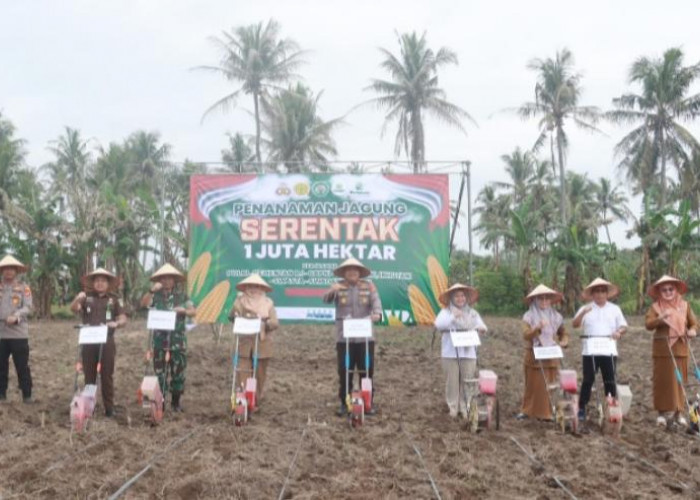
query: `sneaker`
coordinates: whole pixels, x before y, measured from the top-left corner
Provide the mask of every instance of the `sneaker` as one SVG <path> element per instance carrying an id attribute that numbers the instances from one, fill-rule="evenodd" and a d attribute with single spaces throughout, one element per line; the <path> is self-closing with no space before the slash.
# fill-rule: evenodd
<path id="1" fill-rule="evenodd" d="M 105 411 L 105 416 L 108 418 L 113 418 L 114 416 L 114 409 L 112 408 L 107 408 Z"/>
<path id="2" fill-rule="evenodd" d="M 679 425 L 684 427 L 688 425 L 687 422 L 687 421 L 683 416 L 679 416 L 676 420 L 676 423 Z"/>
<path id="3" fill-rule="evenodd" d="M 377 409 L 376 405 L 375 405 L 370 408 L 372 409 L 367 410 L 365 413 L 366 416 L 374 416 L 376 415 L 378 410 Z"/>
<path id="4" fill-rule="evenodd" d="M 26 404 L 34 404 L 35 402 L 35 400 L 30 396 L 25 396 L 27 397 L 23 397 L 23 403 Z"/>
<path id="5" fill-rule="evenodd" d="M 660 416 L 657 417 L 656 421 L 656 425 L 662 427 L 663 427 L 667 426 L 667 422 L 665 417 L 660 415 Z"/>
<path id="6" fill-rule="evenodd" d="M 6 399 L 6 394 L 0 394 L 0 401 L 6 401 L 7 397 Z"/>
<path id="7" fill-rule="evenodd" d="M 517 414 L 515 418 L 520 421 L 528 419 L 529 417 L 528 415 L 522 412 L 521 412 Z"/>
<path id="8" fill-rule="evenodd" d="M 580 422 L 584 422 L 586 418 L 586 414 L 585 409 L 579 409 L 577 415 L 578 421 Z"/>
<path id="9" fill-rule="evenodd" d="M 341 403 L 337 411 L 336 410 L 336 415 L 339 417 L 343 417 L 347 415 L 347 406 L 343 403 Z"/>
<path id="10" fill-rule="evenodd" d="M 458 411 L 455 409 L 449 409 L 449 416 L 452 418 L 457 418 L 458 414 Z"/>

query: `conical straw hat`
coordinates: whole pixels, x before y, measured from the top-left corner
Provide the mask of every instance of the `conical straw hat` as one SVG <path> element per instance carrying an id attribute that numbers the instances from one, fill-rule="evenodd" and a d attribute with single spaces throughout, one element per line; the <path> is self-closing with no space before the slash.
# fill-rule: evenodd
<path id="1" fill-rule="evenodd" d="M 524 300 L 528 304 L 535 298 L 539 296 L 545 295 L 549 295 L 553 296 L 552 303 L 559 303 L 563 298 L 562 294 L 548 287 L 543 284 L 540 284 L 528 294 Z"/>
<path id="2" fill-rule="evenodd" d="M 28 269 L 27 267 L 11 255 L 5 255 L 0 262 L 0 269 L 7 267 L 14 267 L 18 269 L 18 273 L 25 273 Z"/>
<path id="3" fill-rule="evenodd" d="M 583 300 L 587 301 L 592 300 L 592 291 L 594 288 L 603 286 L 607 287 L 608 293 L 608 299 L 613 299 L 617 297 L 620 292 L 619 287 L 601 278 L 596 278 L 583 290 L 581 295 Z"/>
<path id="4" fill-rule="evenodd" d="M 449 289 L 441 294 L 439 298 L 440 302 L 445 306 L 449 305 L 451 295 L 454 291 L 461 290 L 465 292 L 467 299 L 467 303 L 470 305 L 474 304 L 478 299 L 479 293 L 477 289 L 471 286 L 457 283 L 452 285 Z"/>
<path id="5" fill-rule="evenodd" d="M 339 265 L 333 272 L 334 275 L 340 277 L 344 277 L 344 272 L 346 268 L 351 267 L 357 267 L 360 271 L 360 277 L 364 278 L 370 275 L 371 273 L 370 269 L 364 266 L 361 262 L 356 259 L 351 257 Z"/>
<path id="6" fill-rule="evenodd" d="M 81 278 L 81 283 L 83 287 L 87 290 L 91 290 L 93 287 L 93 281 L 95 277 L 99 276 L 103 276 L 107 278 L 109 285 L 109 289 L 113 291 L 118 287 L 119 283 L 119 279 L 114 274 L 103 268 L 99 268 L 89 273 Z"/>
<path id="7" fill-rule="evenodd" d="M 166 263 L 160 268 L 150 277 L 150 281 L 156 281 L 160 278 L 166 276 L 172 276 L 177 281 L 185 281 L 185 276 L 180 271 L 170 264 Z"/>
<path id="8" fill-rule="evenodd" d="M 236 290 L 243 291 L 246 286 L 251 285 L 255 285 L 264 288 L 268 292 L 272 292 L 272 287 L 258 274 L 252 274 L 247 277 L 236 285 Z"/>
<path id="9" fill-rule="evenodd" d="M 647 290 L 647 294 L 655 300 L 659 298 L 660 294 L 659 290 L 659 286 L 665 283 L 673 283 L 677 286 L 678 292 L 682 295 L 687 292 L 688 288 L 685 282 L 677 278 L 668 275 L 664 275 L 653 284 L 649 286 Z"/>

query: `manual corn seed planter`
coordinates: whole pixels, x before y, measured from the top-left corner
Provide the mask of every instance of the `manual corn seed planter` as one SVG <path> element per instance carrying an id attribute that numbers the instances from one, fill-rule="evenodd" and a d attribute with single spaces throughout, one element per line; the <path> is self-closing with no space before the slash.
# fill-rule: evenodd
<path id="1" fill-rule="evenodd" d="M 242 426 L 246 424 L 257 406 L 257 374 L 259 350 L 259 345 L 262 323 L 260 318 L 248 318 L 236 317 L 234 321 L 233 334 L 235 341 L 235 347 L 233 351 L 232 359 L 231 412 L 233 421 L 236 426 Z M 240 351 L 240 336 L 254 336 L 254 347 L 252 355 L 252 369 L 240 369 L 240 362 L 241 358 Z M 249 373 L 248 377 L 238 385 L 238 375 L 243 372 Z"/>
<path id="2" fill-rule="evenodd" d="M 469 430 L 473 433 L 477 432 L 482 429 L 493 430 L 500 430 L 500 411 L 498 399 L 496 395 L 497 379 L 497 375 L 492 370 L 479 370 L 477 379 L 465 379 L 465 383 L 471 384 L 476 392 L 476 394 L 470 394 L 467 399 L 468 404 L 467 409 L 467 425 Z"/>
<path id="3" fill-rule="evenodd" d="M 171 345 L 172 333 L 176 330 L 177 314 L 174 310 L 161 310 L 151 307 L 148 312 L 147 323 L 147 328 L 149 332 L 147 349 L 145 357 L 144 376 L 137 392 L 137 399 L 144 411 L 144 417 L 153 425 L 157 425 L 163 420 L 169 384 L 168 378 L 172 371 L 171 366 Z M 155 355 L 156 337 L 161 338 L 164 355 L 162 370 L 162 377 L 157 375 L 155 365 Z"/>
<path id="4" fill-rule="evenodd" d="M 695 394 L 695 398 L 690 405 L 689 415 L 690 419 L 689 424 L 689 432 L 700 436 L 700 389 Z M 693 364 L 694 371 L 694 375 L 696 379 L 696 386 L 700 386 L 700 368 L 698 364 L 689 339 L 688 346 Z"/>
<path id="5" fill-rule="evenodd" d="M 616 375 L 615 356 L 617 356 L 617 348 L 614 338 L 607 336 L 582 336 L 583 341 L 587 344 L 587 355 L 591 357 L 594 376 L 596 380 L 593 388 L 596 398 L 596 421 L 603 434 L 610 434 L 614 437 L 619 437 L 625 413 L 625 408 L 629 408 L 629 404 L 623 404 L 622 398 L 629 398 L 631 404 L 631 395 L 628 386 L 617 386 Z M 605 379 L 602 388 L 596 376 L 597 368 L 595 361 L 595 356 L 609 356 L 613 370 L 613 378 L 611 382 L 616 386 L 616 392 L 621 392 L 615 396 L 605 393 Z"/>
<path id="6" fill-rule="evenodd" d="M 481 429 L 500 429 L 500 413 L 499 404 L 496 394 L 497 376 L 492 370 L 479 370 L 478 378 L 468 379 L 463 377 L 462 372 L 460 349 L 476 348 L 481 344 L 477 330 L 468 330 L 466 331 L 449 331 L 450 340 L 454 348 L 457 361 L 459 381 L 461 381 L 460 386 L 463 392 L 462 397 L 467 406 L 467 428 L 472 432 L 477 432 Z"/>
<path id="7" fill-rule="evenodd" d="M 79 338 L 75 368 L 75 373 L 73 390 L 74 394 L 70 404 L 70 412 L 71 430 L 77 432 L 82 432 L 86 431 L 90 420 L 95 412 L 97 390 L 100 380 L 103 347 L 107 340 L 108 329 L 107 325 L 93 326 L 80 325 L 75 327 L 79 330 Z M 82 360 L 83 349 L 85 345 L 92 345 L 99 344 L 99 350 L 96 370 L 97 376 L 95 384 L 85 384 L 80 390 L 79 385 L 79 375 L 84 372 Z"/>
<path id="8" fill-rule="evenodd" d="M 686 383 L 679 367 L 668 336 L 655 336 L 654 340 L 664 339 L 667 345 L 669 353 L 673 363 L 675 378 L 681 390 L 687 413 L 688 413 L 687 432 L 691 434 L 700 434 L 700 393 L 696 392 L 695 400 L 691 401 L 688 397 L 688 389 L 700 387 L 700 368 L 697 363 L 693 350 L 690 344 L 690 340 L 686 335 L 685 340 L 687 343 L 693 365 L 694 375 L 696 379 L 695 383 Z M 669 421 L 669 428 L 672 424 Z"/>
<path id="9" fill-rule="evenodd" d="M 149 330 L 148 345 L 145 357 L 144 376 L 137 392 L 137 402 L 145 411 L 146 419 L 150 421 L 152 425 L 157 425 L 163 420 L 165 400 L 157 377 L 153 365 L 154 337 L 153 330 Z"/>
<path id="10" fill-rule="evenodd" d="M 560 345 L 538 346 L 533 347 L 534 358 L 538 363 L 543 380 L 552 414 L 555 424 L 564 432 L 578 433 L 578 400 L 577 375 L 575 370 L 559 370 L 559 380 L 555 382 L 549 382 L 546 376 L 542 362 L 543 360 L 558 359 L 563 359 L 563 352 Z"/>
<path id="11" fill-rule="evenodd" d="M 350 427 L 355 428 L 362 426 L 365 420 L 365 415 L 372 411 L 373 398 L 373 391 L 372 380 L 369 375 L 371 366 L 369 341 L 372 336 L 372 323 L 370 318 L 348 319 L 343 320 L 343 335 L 345 339 L 345 357 L 344 361 L 345 371 L 345 383 L 346 403 Z M 350 366 L 350 340 L 354 338 L 364 339 L 364 366 L 354 368 Z M 352 379 L 356 373 L 360 381 L 360 391 L 352 390 Z"/>

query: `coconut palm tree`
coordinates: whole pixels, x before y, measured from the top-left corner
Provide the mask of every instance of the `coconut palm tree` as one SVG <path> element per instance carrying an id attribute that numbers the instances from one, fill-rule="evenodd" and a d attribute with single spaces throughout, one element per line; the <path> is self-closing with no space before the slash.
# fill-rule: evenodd
<path id="1" fill-rule="evenodd" d="M 477 196 L 474 212 L 478 215 L 478 222 L 473 229 L 477 234 L 481 234 L 480 242 L 483 247 L 487 249 L 492 249 L 494 268 L 498 269 L 500 265 L 501 251 L 504 249 L 502 243 L 508 230 L 508 222 L 510 214 L 510 197 L 502 194 L 498 195 L 493 184 L 484 187 Z"/>
<path id="2" fill-rule="evenodd" d="M 595 203 L 596 205 L 595 212 L 601 214 L 600 224 L 605 227 L 608 244 L 612 246 L 612 242 L 609 230 L 609 225 L 616 220 L 626 222 L 630 215 L 630 211 L 627 205 L 627 196 L 621 191 L 619 186 L 613 186 L 609 180 L 601 177 L 598 183 L 593 185 L 595 196 Z"/>
<path id="3" fill-rule="evenodd" d="M 331 133 L 342 123 L 342 117 L 324 122 L 318 115 L 318 103 L 322 93 L 314 96 L 310 89 L 299 83 L 295 86 L 280 92 L 264 104 L 262 125 L 265 136 L 263 140 L 269 152 L 269 160 L 275 162 L 283 162 L 289 172 L 298 172 L 308 163 L 320 163 L 322 168 L 330 156 L 334 156 L 338 153 Z"/>
<path id="4" fill-rule="evenodd" d="M 227 167 L 220 170 L 223 172 L 230 172 L 241 173 L 251 171 L 250 163 L 254 158 L 253 154 L 248 142 L 239 132 L 234 135 L 228 134 L 229 144 L 229 149 L 225 149 L 221 151 L 221 158 Z M 254 172 L 257 168 L 256 166 L 251 168 Z"/>
<path id="5" fill-rule="evenodd" d="M 567 225 L 567 205 L 565 163 L 569 140 L 564 128 L 567 121 L 571 120 L 578 126 L 586 130 L 600 132 L 595 126 L 599 117 L 599 111 L 596 107 L 579 105 L 579 100 L 582 93 L 581 75 L 573 71 L 574 60 L 572 53 L 565 48 L 555 54 L 555 59 L 534 59 L 526 66 L 537 73 L 537 82 L 535 86 L 535 101 L 523 104 L 516 112 L 524 119 L 539 117 L 540 133 L 532 149 L 537 152 L 549 138 L 552 165 L 558 167 L 560 184 L 560 207 L 562 224 Z M 557 154 L 555 159 L 555 148 Z"/>
<path id="6" fill-rule="evenodd" d="M 419 37 L 415 32 L 397 35 L 400 51 L 398 56 L 383 48 L 379 49 L 384 58 L 380 66 L 389 73 L 390 80 L 373 79 L 371 83 L 365 90 L 371 90 L 380 96 L 369 101 L 378 107 L 387 110 L 382 135 L 390 122 L 397 121 L 398 125 L 395 141 L 395 153 L 397 157 L 404 151 L 413 163 L 415 172 L 423 171 L 425 158 L 425 130 L 424 123 L 425 115 L 431 115 L 448 124 L 464 132 L 463 120 L 474 121 L 466 111 L 457 105 L 447 101 L 445 91 L 439 87 L 438 70 L 444 66 L 458 63 L 457 54 L 444 46 L 436 52 L 428 47 L 425 32 Z"/>
<path id="7" fill-rule="evenodd" d="M 59 136 L 56 140 L 52 141 L 47 149 L 55 156 L 55 160 L 45 166 L 49 171 L 54 183 L 62 185 L 69 184 L 78 184 L 84 182 L 88 175 L 88 168 L 92 158 L 89 149 L 89 139 L 83 139 L 79 130 L 66 126 L 63 135 Z"/>
<path id="8" fill-rule="evenodd" d="M 667 196 L 667 161 L 680 169 L 683 162 L 689 159 L 688 152 L 700 149 L 700 143 L 680 122 L 693 120 L 700 111 L 700 94 L 690 95 L 690 87 L 700 75 L 700 62 L 690 66 L 683 66 L 684 54 L 680 48 L 672 48 L 665 51 L 661 58 L 653 59 L 642 56 L 634 62 L 629 71 L 629 83 L 641 85 L 641 94 L 629 93 L 612 100 L 616 109 L 605 114 L 607 118 L 616 124 L 634 124 L 638 126 L 628 133 L 616 146 L 616 153 L 626 155 L 626 160 L 621 166 L 627 170 L 627 176 L 637 181 L 637 189 L 646 192 L 646 181 L 659 177 L 658 207 L 664 208 Z"/>
<path id="9" fill-rule="evenodd" d="M 212 37 L 211 41 L 221 53 L 221 59 L 218 66 L 200 66 L 199 69 L 207 70 L 221 75 L 228 81 L 242 83 L 240 88 L 220 99 L 205 111 L 204 116 L 216 109 L 227 110 L 234 105 L 241 92 L 253 96 L 256 132 L 255 137 L 255 157 L 257 162 L 261 162 L 260 144 L 261 140 L 261 123 L 260 112 L 261 102 L 265 97 L 268 88 L 287 81 L 294 76 L 297 68 L 304 62 L 302 58 L 304 52 L 300 50 L 298 44 L 291 39 L 280 39 L 280 25 L 271 18 L 266 24 L 261 23 L 233 28 L 230 32 L 223 32 L 220 38 Z"/>
<path id="10" fill-rule="evenodd" d="M 523 152 L 518 146 L 510 155 L 502 155 L 501 159 L 505 164 L 505 170 L 511 180 L 510 182 L 496 182 L 495 185 L 499 188 L 509 190 L 513 205 L 519 206 L 527 195 L 530 187 L 529 185 L 534 174 L 536 160 L 530 151 Z"/>
<path id="11" fill-rule="evenodd" d="M 3 210 L 5 197 L 12 198 L 17 181 L 16 177 L 18 172 L 24 163 L 26 152 L 24 148 L 25 142 L 21 139 L 15 138 L 15 126 L 8 120 L 3 118 L 2 113 L 0 113 L 0 212 Z"/>
<path id="12" fill-rule="evenodd" d="M 132 156 L 131 161 L 131 171 L 130 179 L 134 188 L 141 187 L 157 191 L 161 190 L 157 187 L 163 183 L 162 177 L 163 171 L 170 156 L 172 148 L 168 143 L 160 143 L 160 133 L 155 131 L 148 132 L 143 130 L 139 130 L 131 134 L 125 141 L 125 146 Z"/>

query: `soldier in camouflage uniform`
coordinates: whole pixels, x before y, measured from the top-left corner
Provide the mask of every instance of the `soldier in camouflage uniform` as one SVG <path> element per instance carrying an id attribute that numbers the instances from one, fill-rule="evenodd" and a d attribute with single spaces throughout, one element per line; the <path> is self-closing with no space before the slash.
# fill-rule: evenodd
<path id="1" fill-rule="evenodd" d="M 32 403 L 32 381 L 29 362 L 28 324 L 26 319 L 32 308 L 32 295 L 29 286 L 16 279 L 17 274 L 27 272 L 27 267 L 9 255 L 0 260 L 0 272 L 2 280 L 0 284 L 0 400 L 5 400 L 8 385 L 9 359 L 12 355 L 24 403 Z"/>
<path id="2" fill-rule="evenodd" d="M 183 290 L 179 289 L 176 285 L 185 281 L 185 276 L 170 264 L 165 264 L 152 275 L 150 279 L 153 283 L 149 291 L 142 297 L 141 306 L 154 308 L 160 310 L 175 311 L 177 315 L 175 331 L 163 331 L 157 330 L 153 332 L 154 370 L 158 378 L 161 389 L 164 394 L 170 391 L 172 395 L 172 411 L 182 412 L 181 399 L 185 387 L 187 357 L 186 318 L 196 315 L 196 309 Z M 168 370 L 170 374 L 170 381 L 168 384 Z"/>
<path id="3" fill-rule="evenodd" d="M 119 280 L 115 275 L 103 268 L 99 268 L 94 271 L 82 277 L 81 281 L 85 291 L 81 291 L 73 300 L 70 307 L 73 312 L 80 315 L 82 324 L 92 326 L 106 325 L 108 329 L 108 336 L 105 344 L 87 344 L 82 346 L 81 355 L 86 384 L 96 384 L 98 364 L 101 364 L 100 378 L 103 403 L 105 408 L 105 415 L 109 418 L 114 417 L 114 383 L 113 376 L 115 367 L 116 347 L 114 336 L 116 329 L 124 327 L 128 323 L 123 304 L 117 293 L 119 285 Z M 102 351 L 100 360 L 100 347 Z"/>
<path id="4" fill-rule="evenodd" d="M 341 416 L 347 413 L 345 378 L 346 374 L 345 361 L 346 342 L 343 336 L 343 320 L 350 318 L 370 318 L 374 322 L 379 321 L 381 317 L 382 305 L 376 287 L 371 281 L 363 279 L 370 275 L 371 271 L 354 258 L 349 258 L 334 270 L 334 274 L 343 279 L 333 284 L 323 297 L 323 302 L 335 304 L 335 327 L 336 337 L 337 367 L 339 378 L 339 388 L 338 395 L 341 402 L 337 414 Z M 360 338 L 351 338 L 349 342 L 350 360 L 350 370 L 366 371 L 365 362 L 365 340 Z M 370 365 L 367 376 L 373 379 L 374 367 L 374 337 L 369 339 L 369 357 Z M 349 377 L 349 389 L 351 393 L 353 389 L 353 377 Z M 373 414 L 376 408 L 374 404 L 369 414 Z"/>

